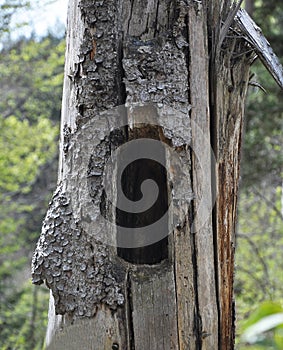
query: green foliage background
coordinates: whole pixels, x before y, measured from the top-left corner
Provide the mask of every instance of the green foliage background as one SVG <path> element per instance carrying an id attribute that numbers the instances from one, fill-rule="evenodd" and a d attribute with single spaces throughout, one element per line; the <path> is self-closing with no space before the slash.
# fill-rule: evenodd
<path id="1" fill-rule="evenodd" d="M 19 39 L 15 42 L 5 42 L 0 53 L 0 282 L 0 350 L 17 349 L 42 349 L 43 345 L 47 320 L 48 300 L 49 294 L 46 288 L 33 287 L 30 283 L 29 269 L 32 252 L 40 232 L 41 223 L 46 211 L 48 201 L 55 186 L 58 154 L 57 149 L 62 90 L 65 43 L 63 38 L 48 34 L 43 38 Z M 243 154 L 241 191 L 237 237 L 235 291 L 237 314 L 237 349 L 280 349 L 280 333 L 277 328 L 265 333 L 257 343 L 251 344 L 240 337 L 247 328 L 264 316 L 283 307 L 283 229 L 282 208 L 283 154 L 282 150 L 283 138 L 283 105 L 282 92 L 261 64 L 256 62 L 252 70 L 254 74 L 252 80 L 263 86 L 267 93 L 256 87 L 250 87 L 246 116 L 246 128 Z M 256 0 L 253 17 L 262 28 L 279 57 L 283 58 L 283 2 L 279 0 Z M 6 0 L 0 7 L 0 33 L 7 32 L 12 11 L 28 3 L 14 0 Z"/>
<path id="2" fill-rule="evenodd" d="M 47 316 L 49 292 L 46 288 L 36 288 L 30 284 L 30 265 L 31 255 L 40 232 L 41 223 L 45 214 L 49 198 L 55 186 L 58 154 L 58 141 L 63 74 L 65 44 L 63 38 L 58 38 L 49 35 L 37 41 L 35 38 L 21 39 L 3 48 L 0 54 L 0 204 L 0 336 L 0 350 L 17 349 L 42 349 L 47 322 Z"/>
<path id="3" fill-rule="evenodd" d="M 251 81 L 258 83 L 266 90 L 265 94 L 260 88 L 250 87 L 246 111 L 246 123 L 242 167 L 241 195 L 240 197 L 237 236 L 236 261 L 235 291 L 237 318 L 237 349 L 265 350 L 278 349 L 283 349 L 283 344 L 278 334 L 278 327 L 262 334 L 254 344 L 248 343 L 240 337 L 247 328 L 259 320 L 258 315 L 265 316 L 261 309 L 268 310 L 272 314 L 274 304 L 283 306 L 283 261 L 282 257 L 283 245 L 283 198 L 282 194 L 283 178 L 283 93 L 260 62 L 256 62 L 252 68 L 253 76 Z M 283 2 L 279 0 L 258 0 L 253 2 L 255 6 L 253 17 L 264 33 L 283 64 Z"/>

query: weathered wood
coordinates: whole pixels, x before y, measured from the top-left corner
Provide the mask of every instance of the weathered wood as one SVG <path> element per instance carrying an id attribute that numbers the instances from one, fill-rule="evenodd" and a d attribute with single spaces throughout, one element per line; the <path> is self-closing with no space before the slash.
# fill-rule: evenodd
<path id="1" fill-rule="evenodd" d="M 188 45 L 182 31 L 186 26 L 185 18 L 187 9 L 182 2 L 176 7 L 170 2 L 143 2 L 135 9 L 127 28 L 129 34 L 134 33 L 143 40 L 125 42 L 124 58 L 125 82 L 128 104 L 139 102 L 145 103 L 158 102 L 162 104 L 161 108 L 151 114 L 151 124 L 155 120 L 157 125 L 161 126 L 159 133 L 160 140 L 166 143 L 170 143 L 177 153 L 177 146 L 182 147 L 180 156 L 186 165 L 185 176 L 190 177 L 190 152 L 188 148 L 191 139 L 190 128 L 188 124 L 183 122 L 180 126 L 188 125 L 181 134 L 185 138 L 181 144 L 176 133 L 179 128 L 179 122 L 176 118 L 176 112 L 172 114 L 172 118 L 164 118 L 170 111 L 172 107 L 182 115 L 187 116 L 190 110 L 187 62 L 187 51 L 183 52 L 182 48 Z M 193 249 L 190 248 L 191 243 L 188 214 L 185 213 L 183 235 L 176 229 L 169 241 L 169 267 L 164 266 L 158 270 L 158 274 L 149 275 L 150 271 L 147 266 L 139 267 L 139 272 L 131 283 L 131 288 L 133 295 L 131 302 L 133 317 L 134 349 L 187 349 L 196 349 L 198 345 L 199 331 L 195 325 L 197 319 L 196 296 L 193 273 Z M 158 6 L 154 8 L 156 15 L 151 14 L 152 18 L 157 18 L 153 25 L 147 25 L 149 30 L 142 30 L 143 25 L 136 26 L 136 21 L 148 20 L 140 16 L 140 12 L 144 12 L 143 7 L 147 8 L 150 3 Z M 176 167 L 174 161 L 168 153 L 167 160 L 168 181 L 174 182 Z M 132 127 L 129 131 L 129 138 L 133 138 L 135 133 L 134 128 L 142 128 L 137 124 L 136 113 L 128 113 L 129 123 Z M 189 202 L 184 205 L 183 212 L 188 212 Z M 173 39 L 167 32 L 171 28 L 174 34 Z M 143 281 L 142 274 L 147 276 L 148 282 Z M 174 12 L 179 13 L 174 24 Z M 181 207 L 177 215 L 182 215 Z M 177 265 L 174 267 L 173 257 Z"/>
<path id="2" fill-rule="evenodd" d="M 239 10 L 243 0 L 239 0 L 237 3 L 233 3 L 234 7 L 230 8 L 227 16 L 224 23 L 220 26 L 219 35 L 218 41 L 216 49 L 217 53 L 221 49 L 223 42 L 227 35 L 233 22 L 236 15 Z"/>
<path id="3" fill-rule="evenodd" d="M 176 304 L 176 296 L 174 280 L 174 272 L 172 266 L 167 267 L 165 263 L 158 267 L 144 268 L 139 271 L 136 271 L 130 274 L 132 301 L 132 316 L 134 340 L 134 349 L 139 350 L 145 349 L 160 350 L 165 350 L 178 349 L 178 339 L 176 313 L 177 313 Z"/>
<path id="4" fill-rule="evenodd" d="M 71 341 L 77 348 L 127 350 L 169 349 L 176 350 L 219 349 L 233 350 L 233 283 L 234 237 L 240 149 L 243 120 L 243 110 L 251 58 L 245 41 L 222 37 L 219 45 L 221 26 L 230 12 L 231 1 L 199 1 L 111 0 L 94 2 L 90 0 L 71 0 L 69 6 L 60 153 L 60 166 L 58 186 L 48 211 L 33 260 L 33 283 L 45 282 L 52 291 L 47 343 L 52 348 L 72 348 Z M 131 229 L 130 245 L 115 246 L 123 241 L 123 236 L 116 225 L 133 221 L 119 213 L 120 195 L 117 180 L 119 166 L 111 156 L 119 154 L 119 147 L 146 137 L 163 144 L 159 159 L 164 159 L 165 174 L 156 177 L 163 182 L 161 200 L 169 209 L 166 224 L 168 228 L 161 244 L 157 241 L 139 246 L 149 238 L 135 235 L 138 228 Z M 142 181 L 146 170 L 126 171 L 131 194 L 141 188 L 135 188 L 135 180 Z M 212 216 L 214 192 L 217 196 L 215 209 Z M 153 226 L 149 236 L 153 238 L 157 231 Z M 111 171 L 104 177 L 110 163 Z M 214 165 L 212 150 L 217 158 Z M 150 212 L 146 219 L 154 217 Z M 160 250 L 154 257 L 154 249 Z M 107 196 L 110 192 L 112 203 Z"/>
<path id="5" fill-rule="evenodd" d="M 234 322 L 235 314 L 233 296 L 234 260 L 236 212 L 239 178 L 239 170 L 243 127 L 244 105 L 249 78 L 249 68 L 253 53 L 249 51 L 243 42 L 233 38 L 226 38 L 222 48 L 213 63 L 210 77 L 211 85 L 211 127 L 213 148 L 216 160 L 215 180 L 216 202 L 213 215 L 214 219 L 215 249 L 217 256 L 218 266 L 216 270 L 218 287 L 219 329 L 219 349 L 224 350 L 234 349 Z"/>
<path id="6" fill-rule="evenodd" d="M 179 349 L 195 349 L 198 339 L 198 334 L 194 331 L 197 327 L 198 322 L 197 315 L 197 305 L 196 301 L 197 299 L 195 287 L 195 274 L 193 261 L 194 251 L 193 238 L 191 234 L 189 225 L 186 225 L 174 233 L 175 263 L 176 292 L 178 328 L 179 342 Z"/>
<path id="7" fill-rule="evenodd" d="M 72 325 L 72 324 L 62 327 L 62 331 L 53 337 L 48 347 L 48 350 L 70 349 L 71 350 L 83 349 L 96 350 L 100 349 L 103 350 L 115 349 L 115 345 L 119 344 L 121 349 L 126 349 L 126 343 L 124 343 L 120 336 L 119 331 L 121 320 L 119 320 L 119 312 L 112 316 L 110 310 L 106 308 L 97 311 L 95 319 L 91 320 L 81 320 Z"/>
<path id="8" fill-rule="evenodd" d="M 212 218 L 212 209 L 214 205 L 212 195 L 212 183 L 211 166 L 214 166 L 211 146 L 210 141 L 210 120 L 209 97 L 209 63 L 207 54 L 208 50 L 208 46 L 207 33 L 205 29 L 206 18 L 207 14 L 205 8 L 199 6 L 198 11 L 191 9 L 188 15 L 188 37 L 190 45 L 190 98 L 192 106 L 191 114 L 192 126 L 192 145 L 193 155 L 192 159 L 193 175 L 193 190 L 195 195 L 194 206 L 195 211 L 193 215 L 194 219 L 192 229 L 194 236 L 194 240 L 196 259 L 196 264 L 195 268 L 197 288 L 197 302 L 200 332 L 201 338 L 199 339 L 202 349 L 218 349 L 218 308 L 216 296 L 215 265 Z"/>
<path id="9" fill-rule="evenodd" d="M 251 45 L 258 55 L 261 61 L 281 88 L 283 89 L 283 68 L 278 58 L 273 51 L 270 44 L 264 36 L 261 29 L 252 19 L 249 15 L 244 9 L 240 9 L 237 13 L 236 18 L 236 22 L 241 30 L 246 39 Z"/>
<path id="10" fill-rule="evenodd" d="M 102 169 L 106 162 L 105 156 L 111 149 L 109 138 L 110 131 L 106 118 L 99 113 L 107 108 L 119 105 L 123 95 L 121 87 L 122 83 L 118 78 L 120 50 L 119 45 L 120 31 L 118 21 L 120 8 L 118 1 L 108 1 L 94 6 L 93 1 L 83 0 L 73 0 L 69 2 L 66 56 L 62 113 L 58 188 L 48 211 L 34 258 L 33 267 L 33 283 L 40 283 L 43 277 L 55 297 L 50 299 L 51 309 L 54 300 L 54 313 L 49 316 L 48 334 L 61 334 L 64 327 L 85 317 L 94 317 L 94 322 L 103 316 L 97 311 L 104 306 L 110 310 L 124 303 L 123 285 L 117 280 L 124 277 L 118 277 L 111 262 L 111 249 L 105 245 L 103 246 L 91 231 L 85 232 L 81 223 L 86 207 L 94 202 L 98 212 L 102 193 L 101 178 L 95 174 Z M 90 119 L 95 121 L 98 133 L 94 134 L 87 128 L 85 135 L 74 140 L 75 133 Z M 77 193 L 78 183 L 85 182 L 87 177 L 91 191 Z M 94 149 L 93 154 L 87 154 L 84 144 L 88 138 Z M 120 302 L 114 296 L 112 308 L 106 298 L 112 294 L 121 297 Z M 88 157 L 86 169 L 79 167 L 83 155 Z M 109 311 L 102 315 L 111 318 L 105 324 L 116 324 Z M 123 321 L 121 327 L 121 334 L 126 334 Z M 112 287 L 109 278 L 114 277 L 115 283 Z M 104 332 L 102 327 L 96 335 Z M 97 303 L 96 296 L 102 301 Z M 121 317 L 126 318 L 125 314 Z"/>

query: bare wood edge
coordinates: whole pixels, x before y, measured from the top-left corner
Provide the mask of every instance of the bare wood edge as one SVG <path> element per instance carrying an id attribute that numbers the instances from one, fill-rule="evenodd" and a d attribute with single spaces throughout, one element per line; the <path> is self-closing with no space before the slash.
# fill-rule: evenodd
<path id="1" fill-rule="evenodd" d="M 229 30 L 229 29 L 233 22 L 235 17 L 238 12 L 243 1 L 244 0 L 239 0 L 238 2 L 234 2 L 230 13 L 229 14 L 222 27 L 221 27 L 219 39 L 217 50 L 217 52 L 219 51 L 224 40 Z"/>
<path id="2" fill-rule="evenodd" d="M 235 19 L 236 22 L 246 38 L 253 47 L 258 55 L 261 61 L 270 73 L 279 86 L 283 89 L 283 68 L 278 58 L 273 51 L 269 43 L 263 34 L 261 28 L 258 26 L 244 9 L 240 9 L 237 13 Z"/>

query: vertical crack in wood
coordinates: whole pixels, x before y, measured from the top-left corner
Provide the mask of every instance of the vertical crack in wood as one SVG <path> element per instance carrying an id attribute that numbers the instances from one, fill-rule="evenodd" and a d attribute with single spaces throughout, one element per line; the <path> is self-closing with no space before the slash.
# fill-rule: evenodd
<path id="1" fill-rule="evenodd" d="M 213 230 L 214 252 L 214 262 L 215 280 L 216 302 L 218 318 L 218 334 L 219 344 L 218 349 L 220 350 L 221 348 L 221 318 L 220 305 L 219 284 L 219 278 L 218 257 L 218 249 L 217 228 L 217 213 L 216 206 L 214 206 L 212 212 L 212 226 Z M 216 188 L 216 180 L 215 167 L 212 167 L 212 174 L 211 178 L 212 188 L 212 195 L 215 196 Z M 213 124 L 213 120 L 212 118 L 212 122 Z"/>
<path id="2" fill-rule="evenodd" d="M 173 272 L 175 291 L 175 295 L 176 305 L 178 305 L 178 301 L 177 278 L 178 271 L 177 270 L 177 266 L 175 258 L 175 252 L 172 248 L 172 256 L 173 268 Z M 178 349 L 175 350 L 182 350 L 180 340 L 181 342 L 180 335 L 180 326 L 178 314 L 179 309 L 180 308 L 176 307 L 176 313 L 175 315 L 176 319 L 177 335 Z"/>
<path id="3" fill-rule="evenodd" d="M 126 91 L 124 80 L 125 75 L 122 62 L 123 62 L 123 39 L 120 37 L 118 41 L 117 48 L 118 57 L 117 81 L 118 98 L 120 106 L 121 105 L 124 105 L 126 101 L 127 96 Z"/>
<path id="4" fill-rule="evenodd" d="M 192 262 L 194 274 L 193 276 L 194 278 L 194 288 L 196 292 L 195 295 L 195 317 L 194 324 L 195 326 L 194 331 L 196 338 L 196 349 L 198 350 L 202 348 L 201 329 L 201 320 L 199 304 L 198 295 L 198 272 L 197 253 L 196 242 L 194 233 L 191 233 L 192 247 L 193 248 L 192 255 Z M 190 222 L 194 222 L 194 214 L 195 210 L 194 205 L 192 202 L 191 217 L 192 218 Z M 193 181 L 192 179 L 192 188 L 194 188 Z"/>
<path id="5" fill-rule="evenodd" d="M 216 78 L 215 69 L 215 55 L 212 54 L 214 49 L 212 40 L 210 40 L 210 49 L 209 72 L 209 88 L 210 110 L 210 137 L 212 150 L 213 154 L 210 156 L 212 157 L 217 155 L 216 149 L 217 139 L 217 125 L 215 105 Z M 218 349 L 221 350 L 221 314 L 220 309 L 219 280 L 218 252 L 217 220 L 217 209 L 215 204 L 212 210 L 212 220 L 214 255 L 215 286 L 216 294 L 216 301 L 218 317 L 218 336 L 219 342 Z M 211 171 L 211 188 L 212 198 L 216 198 L 217 187 L 216 172 L 216 168 L 212 162 Z"/>
<path id="6" fill-rule="evenodd" d="M 160 0 L 157 0 L 157 4 L 156 13 L 155 22 L 154 37 L 156 37 L 158 33 L 158 16 L 159 12 Z"/>
<path id="7" fill-rule="evenodd" d="M 211 124 L 210 130 L 212 147 L 216 158 L 216 166 L 212 173 L 212 188 L 217 195 L 216 204 L 213 210 L 213 230 L 215 261 L 215 276 L 217 304 L 219 317 L 219 344 L 218 349 L 224 350 L 233 349 L 235 332 L 234 316 L 233 285 L 234 257 L 234 241 L 236 214 L 236 209 L 239 175 L 240 150 L 243 120 L 243 105 L 250 62 L 248 53 L 243 40 L 224 37 L 222 45 L 210 39 L 210 67 L 209 74 L 210 90 Z M 224 20 L 233 11 L 233 7 L 223 10 L 220 17 Z M 217 55 L 213 54 L 218 45 Z"/>
<path id="8" fill-rule="evenodd" d="M 131 279 L 130 272 L 128 269 L 126 276 L 126 303 L 127 325 L 128 325 L 127 329 L 128 335 L 127 334 L 128 340 L 128 350 L 135 350 L 135 336 L 134 332 L 133 313 L 133 304 L 131 288 Z"/>
<path id="9" fill-rule="evenodd" d="M 130 0 L 131 4 L 130 14 L 127 27 L 127 31 L 126 35 L 129 35 L 131 21 L 133 13 L 134 5 L 135 0 Z"/>
<path id="10" fill-rule="evenodd" d="M 194 318 L 195 316 L 194 325 L 194 330 L 196 345 L 195 343 L 196 349 L 201 349 L 202 342 L 201 335 L 201 329 L 200 324 L 201 322 L 200 317 L 200 313 L 198 295 L 198 274 L 197 251 L 195 237 L 195 233 L 190 232 L 190 236 L 192 251 L 193 280 L 194 287 L 195 293 L 194 298 L 195 296 L 195 303 Z M 190 50 L 190 45 L 188 45 L 184 50 L 185 55 L 187 64 L 188 78 L 188 100 L 191 101 L 190 80 L 191 80 L 190 71 L 191 60 L 190 55 L 191 55 Z M 188 213 L 189 219 L 187 224 L 189 225 L 194 222 L 194 218 L 195 208 L 194 201 L 192 201 L 191 206 Z M 185 19 L 186 41 L 190 44 L 189 30 L 189 16 L 190 15 L 186 14 Z M 191 165 L 190 173 L 191 183 L 192 189 L 194 189 L 194 173 L 193 175 L 194 169 Z M 193 160 L 193 151 L 190 147 L 190 159 Z M 193 231 L 195 230 L 194 223 L 192 226 Z"/>
<path id="11" fill-rule="evenodd" d="M 188 75 L 187 73 L 188 79 L 188 101 L 190 102 L 191 97 L 190 94 L 190 45 L 188 45 L 184 50 L 185 57 L 186 57 L 187 67 Z M 187 43 L 191 42 L 190 41 L 189 34 L 189 17 L 188 12 L 185 17 L 185 34 Z M 191 180 L 193 180 L 192 175 L 191 173 Z M 191 155 L 192 157 L 192 153 L 191 151 Z"/>

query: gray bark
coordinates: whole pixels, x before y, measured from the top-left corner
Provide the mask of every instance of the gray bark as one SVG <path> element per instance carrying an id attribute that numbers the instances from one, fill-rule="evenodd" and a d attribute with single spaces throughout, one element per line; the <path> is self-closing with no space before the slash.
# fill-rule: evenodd
<path id="1" fill-rule="evenodd" d="M 218 45 L 221 23 L 229 16 L 230 1 L 201 1 L 109 0 L 105 1 L 71 0 L 69 5 L 59 173 L 58 187 L 49 208 L 33 260 L 33 283 L 45 282 L 52 291 L 47 342 L 50 348 L 123 349 L 226 349 L 232 350 L 234 341 L 233 279 L 234 237 L 244 103 L 248 82 L 249 66 L 254 56 L 240 36 L 224 38 L 222 45 Z M 113 218 L 117 211 L 105 202 L 103 172 L 110 157 L 121 145 L 136 139 L 146 137 L 161 141 L 175 152 L 184 166 L 180 169 L 168 150 L 164 149 L 168 183 L 176 184 L 172 190 L 168 185 L 168 196 L 184 191 L 188 192 L 179 206 L 174 207 L 173 216 L 168 215 L 168 224 L 177 218 L 178 223 L 169 236 L 149 250 L 140 247 L 133 251 L 117 249 L 104 241 L 120 235 L 113 225 L 103 226 L 97 219 L 103 207 L 107 217 Z M 139 108 L 135 103 L 144 104 L 158 126 L 145 126 L 139 122 Z M 119 202 L 115 178 L 118 170 L 114 166 L 111 192 Z M 187 179 L 183 188 L 178 188 L 176 178 Z M 126 104 L 129 108 L 113 110 L 116 106 Z M 157 259 L 154 252 L 159 249 L 163 252 Z M 216 205 L 212 213 L 213 198 L 216 194 Z M 216 158 L 214 163 L 210 142 Z"/>

